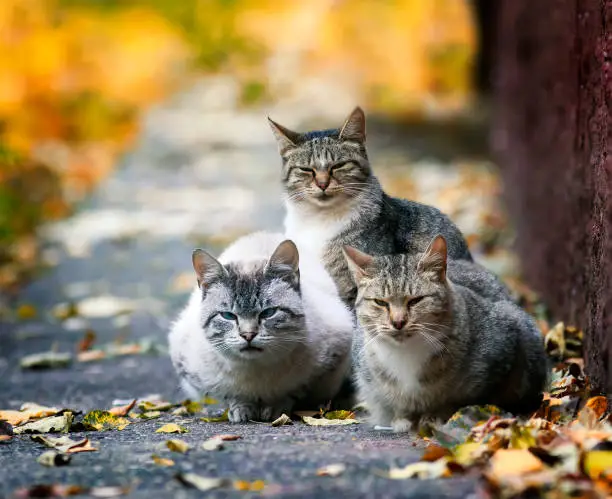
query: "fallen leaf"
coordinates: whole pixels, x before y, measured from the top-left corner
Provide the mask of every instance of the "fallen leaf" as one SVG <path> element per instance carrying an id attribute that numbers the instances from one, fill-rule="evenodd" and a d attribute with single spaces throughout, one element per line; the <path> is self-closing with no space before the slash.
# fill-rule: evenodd
<path id="1" fill-rule="evenodd" d="M 336 464 L 332 464 L 319 468 L 316 473 L 317 476 L 325 476 L 336 477 L 342 474 L 346 469 L 346 465 L 338 463 Z"/>
<path id="2" fill-rule="evenodd" d="M 265 482 L 262 480 L 256 480 L 252 482 L 241 480 L 236 480 L 233 485 L 236 490 L 243 491 L 260 491 L 264 490 L 265 486 Z"/>
<path id="3" fill-rule="evenodd" d="M 201 491 L 208 491 L 227 485 L 227 481 L 220 478 L 212 478 L 206 477 L 193 473 L 179 473 L 174 477 L 184 485 L 190 487 L 195 488 Z"/>
<path id="4" fill-rule="evenodd" d="M 608 405 L 607 400 L 605 396 L 597 396 L 591 398 L 587 400 L 585 406 L 592 410 L 598 419 L 602 418 L 608 409 Z"/>
<path id="5" fill-rule="evenodd" d="M 421 461 L 433 462 L 443 457 L 449 456 L 451 454 L 449 450 L 445 448 L 434 443 L 429 443 L 424 452 L 424 453 L 421 457 Z"/>
<path id="6" fill-rule="evenodd" d="M 339 419 L 341 420 L 346 419 L 355 419 L 355 413 L 351 411 L 345 410 L 338 410 L 334 411 L 329 411 L 324 413 L 323 417 L 330 420 Z"/>
<path id="7" fill-rule="evenodd" d="M 134 311 L 136 307 L 136 303 L 131 300 L 109 295 L 104 295 L 95 297 L 89 297 L 76 304 L 79 316 L 87 318 L 106 318 Z"/>
<path id="8" fill-rule="evenodd" d="M 308 425 L 313 426 L 336 426 L 345 425 L 356 424 L 359 422 L 354 419 L 336 419 L 316 418 L 305 416 L 301 419 Z"/>
<path id="9" fill-rule="evenodd" d="M 283 413 L 282 415 L 271 423 L 271 426 L 276 427 L 287 425 L 292 425 L 293 423 L 290 417 Z"/>
<path id="10" fill-rule="evenodd" d="M 182 440 L 176 439 L 172 439 L 165 442 L 168 449 L 174 452 L 181 453 L 186 453 L 190 449 L 190 445 L 186 442 Z"/>
<path id="11" fill-rule="evenodd" d="M 87 427 L 94 430 L 101 431 L 111 430 L 115 429 L 121 431 L 131 423 L 128 419 L 116 416 L 107 411 L 99 410 L 94 410 L 86 414 L 83 419 L 83 424 Z"/>
<path id="12" fill-rule="evenodd" d="M 77 485 L 47 484 L 38 484 L 40 485 L 35 485 L 28 488 L 22 488 L 15 491 L 15 498 L 57 498 L 81 495 L 90 493 L 90 489 L 85 488 Z"/>
<path id="13" fill-rule="evenodd" d="M 69 366 L 72 360 L 72 355 L 69 353 L 62 353 L 49 351 L 25 356 L 20 360 L 20 367 L 23 369 L 38 369 L 61 368 Z"/>
<path id="14" fill-rule="evenodd" d="M 136 402 L 136 399 L 135 399 L 126 405 L 111 408 L 108 412 L 114 416 L 118 416 L 122 417 L 127 415 L 131 409 L 135 406 Z"/>
<path id="15" fill-rule="evenodd" d="M 66 412 L 61 415 L 44 418 L 39 420 L 30 422 L 24 425 L 14 428 L 13 430 L 15 434 L 40 433 L 53 433 L 57 432 L 66 433 L 69 431 L 73 420 L 73 414 L 70 412 Z"/>
<path id="16" fill-rule="evenodd" d="M 223 449 L 224 443 L 223 445 L 223 440 L 217 437 L 212 437 L 202 443 L 201 447 L 203 450 L 210 451 L 220 450 Z"/>
<path id="17" fill-rule="evenodd" d="M 6 411 L 0 411 L 0 420 L 6 421 L 12 425 L 17 426 L 25 423 L 32 419 L 37 419 L 54 415 L 60 412 L 60 409 L 53 407 L 47 407 L 32 403 L 24 403 L 21 407 L 19 411 L 10 410 Z"/>
<path id="18" fill-rule="evenodd" d="M 102 350 L 91 350 L 87 351 L 78 353 L 76 357 L 78 362 L 82 362 L 83 363 L 95 361 L 104 359 L 107 357 L 107 353 Z"/>
<path id="19" fill-rule="evenodd" d="M 186 400 L 180 405 L 190 414 L 194 414 L 202 411 L 202 404 L 190 400 Z"/>
<path id="20" fill-rule="evenodd" d="M 175 462 L 172 460 L 167 458 L 163 458 L 159 456 L 155 455 L 152 455 L 152 459 L 155 464 L 159 466 L 167 467 L 174 466 Z"/>
<path id="21" fill-rule="evenodd" d="M 171 409 L 177 405 L 169 402 L 158 400 L 153 401 L 147 400 L 139 400 L 138 403 L 138 409 L 143 412 L 158 411 L 167 411 Z"/>
<path id="22" fill-rule="evenodd" d="M 490 473 L 494 478 L 501 479 L 508 476 L 517 475 L 540 471 L 544 468 L 543 462 L 527 450 L 521 449 L 502 449 L 495 452 L 490 461 Z"/>
<path id="23" fill-rule="evenodd" d="M 451 476 L 450 475 L 445 457 L 434 462 L 419 462 L 408 465 L 402 468 L 391 468 L 388 473 L 388 478 L 396 480 L 400 480 L 413 478 L 428 479 L 432 479 Z"/>
<path id="24" fill-rule="evenodd" d="M 220 416 L 216 417 L 204 417 L 200 418 L 201 421 L 209 423 L 225 422 L 229 421 L 228 412 L 230 412 L 226 409 Z"/>
<path id="25" fill-rule="evenodd" d="M 93 497 L 100 498 L 109 498 L 118 497 L 124 495 L 129 494 L 131 490 L 131 486 L 123 486 L 125 487 L 117 486 L 102 486 L 100 487 L 94 487 L 89 490 L 89 495 Z"/>
<path id="26" fill-rule="evenodd" d="M 55 451 L 46 451 L 37 458 L 37 462 L 44 466 L 52 467 L 56 467 L 68 465 L 70 463 L 71 457 L 70 455 Z"/>
<path id="27" fill-rule="evenodd" d="M 200 402 L 201 404 L 206 405 L 215 405 L 219 403 L 219 401 L 218 400 L 211 397 L 205 396 Z"/>
<path id="28" fill-rule="evenodd" d="M 612 471 L 612 451 L 603 451 L 595 450 L 586 453 L 584 457 L 584 464 L 583 464 L 585 473 L 593 480 L 600 478 L 603 473 Z"/>
<path id="29" fill-rule="evenodd" d="M 63 453 L 70 454 L 84 452 L 98 451 L 98 448 L 92 446 L 90 441 L 86 438 L 79 440 L 72 440 L 69 436 L 55 437 L 34 435 L 30 438 L 34 441 L 39 442 L 47 446 L 58 450 Z"/>
<path id="30" fill-rule="evenodd" d="M 220 434 L 222 435 L 218 435 L 214 438 L 217 438 L 223 441 L 234 441 L 238 440 L 242 438 L 242 436 L 233 434 Z"/>
<path id="31" fill-rule="evenodd" d="M 80 353 L 88 351 L 92 348 L 96 340 L 96 335 L 94 331 L 90 329 L 86 331 L 83 338 L 79 342 L 77 346 L 77 352 Z"/>
<path id="32" fill-rule="evenodd" d="M 140 419 L 147 420 L 156 419 L 160 417 L 162 413 L 159 411 L 148 411 L 150 412 L 146 412 L 139 414 L 135 416 Z"/>
<path id="33" fill-rule="evenodd" d="M 16 311 L 17 318 L 21 320 L 28 320 L 37 317 L 37 309 L 33 305 L 29 304 L 21 304 Z"/>
<path id="34" fill-rule="evenodd" d="M 154 432 L 158 433 L 186 433 L 189 431 L 188 430 L 176 424 L 172 423 L 169 423 L 159 428 Z"/>

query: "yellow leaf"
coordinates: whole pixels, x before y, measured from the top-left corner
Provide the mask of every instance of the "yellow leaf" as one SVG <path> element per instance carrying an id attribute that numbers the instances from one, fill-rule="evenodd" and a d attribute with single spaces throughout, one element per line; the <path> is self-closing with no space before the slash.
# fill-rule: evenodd
<path id="1" fill-rule="evenodd" d="M 486 451 L 486 447 L 478 443 L 470 442 L 468 443 L 461 444 L 454 448 L 453 453 L 455 461 L 459 464 L 466 467 L 472 465 L 475 461 L 479 459 L 484 451 Z"/>
<path id="2" fill-rule="evenodd" d="M 587 475 L 592 479 L 596 479 L 600 477 L 603 472 L 612 472 L 612 451 L 590 451 L 585 454 L 584 459 L 584 469 Z"/>
<path id="3" fill-rule="evenodd" d="M 116 416 L 107 411 L 97 410 L 88 412 L 83 419 L 83 423 L 88 427 L 100 431 L 115 429 L 121 431 L 131 423 L 128 419 Z"/>
<path id="4" fill-rule="evenodd" d="M 316 418 L 305 416 L 301 419 L 308 425 L 315 426 L 336 426 L 345 425 L 356 424 L 359 422 L 354 419 L 336 419 Z"/>
<path id="5" fill-rule="evenodd" d="M 153 461 L 156 465 L 161 466 L 167 467 L 174 466 L 175 462 L 173 460 L 161 457 L 156 455 L 152 455 L 152 459 Z"/>
<path id="6" fill-rule="evenodd" d="M 169 423 L 169 424 L 164 425 L 156 430 L 156 433 L 186 433 L 189 431 L 188 430 L 178 425 L 173 423 Z"/>
<path id="7" fill-rule="evenodd" d="M 37 316 L 37 311 L 35 307 L 30 304 L 23 304 L 18 307 L 17 312 L 17 317 L 21 320 L 26 320 L 34 318 Z"/>
<path id="8" fill-rule="evenodd" d="M 234 482 L 234 489 L 242 491 L 262 491 L 265 487 L 265 482 L 262 480 L 258 480 L 251 482 L 246 481 L 242 480 L 238 480 Z"/>
<path id="9" fill-rule="evenodd" d="M 114 416 L 126 416 L 129 412 L 134 406 L 136 402 L 136 398 L 129 403 L 129 404 L 122 406 L 115 407 L 111 408 L 108 412 Z"/>
<path id="10" fill-rule="evenodd" d="M 510 476 L 534 472 L 542 470 L 544 466 L 541 460 L 536 457 L 530 452 L 524 449 L 499 449 L 492 457 L 490 461 L 490 470 L 493 477 L 500 479 Z"/>
<path id="11" fill-rule="evenodd" d="M 176 439 L 171 439 L 166 442 L 166 447 L 167 445 L 168 449 L 174 452 L 181 453 L 185 453 L 190 449 L 190 445 L 186 442 L 182 440 Z"/>
<path id="12" fill-rule="evenodd" d="M 224 422 L 229 421 L 228 412 L 227 408 L 220 416 L 216 417 L 203 417 L 199 419 L 204 422 L 211 423 Z"/>

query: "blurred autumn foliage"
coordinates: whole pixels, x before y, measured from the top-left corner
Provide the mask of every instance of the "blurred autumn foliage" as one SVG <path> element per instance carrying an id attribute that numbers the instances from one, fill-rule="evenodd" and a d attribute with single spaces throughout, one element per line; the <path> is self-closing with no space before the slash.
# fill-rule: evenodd
<path id="1" fill-rule="evenodd" d="M 329 77 L 360 89 L 369 108 L 388 113 L 416 113 L 426 110 L 462 108 L 469 100 L 470 65 L 476 47 L 468 2 L 457 0 L 396 0 L 382 3 L 374 0 L 289 0 L 282 2 L 271 0 L 4 0 L 0 1 L 0 231 L 0 288 L 17 283 L 36 255 L 35 227 L 42 221 L 64 216 L 110 171 L 135 134 L 139 113 L 203 72 L 231 72 L 243 83 L 245 103 L 288 94 L 308 76 Z"/>

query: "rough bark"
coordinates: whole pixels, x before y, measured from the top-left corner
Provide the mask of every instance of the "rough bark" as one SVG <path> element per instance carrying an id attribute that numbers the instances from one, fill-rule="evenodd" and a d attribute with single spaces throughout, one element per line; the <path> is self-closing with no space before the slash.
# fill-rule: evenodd
<path id="1" fill-rule="evenodd" d="M 517 229 L 517 246 L 528 282 L 538 291 L 549 306 L 554 317 L 575 324 L 585 329 L 586 366 L 595 390 L 612 394 L 612 232 L 612 66 L 612 0 L 501 0 L 498 35 L 495 93 L 496 115 L 493 145 L 502 168 L 508 205 Z"/>

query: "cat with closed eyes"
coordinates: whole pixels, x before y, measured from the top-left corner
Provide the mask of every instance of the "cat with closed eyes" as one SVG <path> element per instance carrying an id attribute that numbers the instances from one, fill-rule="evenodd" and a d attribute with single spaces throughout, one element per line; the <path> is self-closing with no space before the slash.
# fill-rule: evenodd
<path id="1" fill-rule="evenodd" d="M 218 259 L 202 250 L 193 251 L 193 263 L 198 285 L 169 333 L 170 356 L 186 392 L 193 397 L 206 394 L 222 399 L 229 404 L 229 422 L 268 421 L 291 411 L 295 403 L 302 402 L 312 407 L 329 402 L 338 392 L 349 371 L 353 324 L 352 316 L 340 299 L 333 281 L 319 262 L 300 257 L 294 243 L 279 234 L 259 232 L 241 238 L 228 247 Z"/>
<path id="2" fill-rule="evenodd" d="M 402 199 L 394 198 L 386 195 L 371 168 L 366 149 L 365 115 L 360 108 L 355 108 L 341 128 L 304 133 L 294 132 L 269 119 L 282 160 L 282 177 L 287 211 L 285 221 L 286 236 L 295 241 L 302 252 L 307 251 L 321 259 L 334 280 L 345 303 L 352 307 L 356 293 L 356 287 L 348 271 L 342 252 L 342 245 L 350 245 L 373 255 L 385 255 L 424 250 L 434 235 L 441 234 L 447 239 L 450 258 L 471 261 L 472 257 L 461 233 L 448 217 L 433 207 Z"/>
<path id="3" fill-rule="evenodd" d="M 438 235 L 425 251 L 398 255 L 372 256 L 348 246 L 342 250 L 358 289 L 355 307 L 360 333 L 355 339 L 354 358 L 359 398 L 366 403 L 373 424 L 392 426 L 395 431 L 415 430 L 422 420 L 445 420 L 463 406 L 492 404 L 516 414 L 527 414 L 539 408 L 548 374 L 548 366 L 542 336 L 533 319 L 512 301 L 507 290 L 491 273 L 473 262 L 448 260 L 446 240 Z"/>

